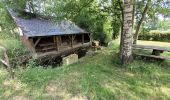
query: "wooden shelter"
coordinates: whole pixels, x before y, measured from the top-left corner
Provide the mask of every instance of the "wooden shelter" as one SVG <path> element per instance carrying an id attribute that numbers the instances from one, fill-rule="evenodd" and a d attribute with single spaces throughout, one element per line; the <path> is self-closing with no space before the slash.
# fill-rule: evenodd
<path id="1" fill-rule="evenodd" d="M 20 36 L 23 43 L 33 55 L 37 57 L 41 57 L 51 55 L 63 55 L 71 53 L 71 52 L 81 48 L 88 47 L 89 47 L 90 43 L 90 34 L 84 30 L 80 28 L 73 23 L 69 21 L 65 20 L 57 23 L 53 23 L 52 21 L 39 18 L 24 19 L 20 17 L 17 16 L 16 13 L 11 10 L 8 11 L 16 23 L 17 24 Z"/>

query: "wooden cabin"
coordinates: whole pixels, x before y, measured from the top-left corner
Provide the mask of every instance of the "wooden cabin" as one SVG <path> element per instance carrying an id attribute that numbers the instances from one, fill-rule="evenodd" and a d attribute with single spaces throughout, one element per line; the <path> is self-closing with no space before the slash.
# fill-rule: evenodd
<path id="1" fill-rule="evenodd" d="M 49 20 L 45 20 L 40 18 L 24 19 L 19 17 L 11 10 L 9 12 L 16 23 L 16 24 L 18 27 L 19 32 L 21 39 L 23 43 L 28 49 L 35 57 L 42 57 L 52 55 L 60 55 L 60 56 L 72 53 L 77 50 L 82 48 L 89 47 L 90 45 L 90 34 L 84 30 L 80 28 L 73 23 L 69 21 L 65 20 L 57 23 L 53 23 L 53 22 Z"/>

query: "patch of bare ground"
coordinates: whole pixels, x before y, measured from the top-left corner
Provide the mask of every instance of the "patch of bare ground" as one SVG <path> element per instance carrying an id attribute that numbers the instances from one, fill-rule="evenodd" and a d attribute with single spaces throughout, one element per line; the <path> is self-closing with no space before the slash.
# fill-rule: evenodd
<path id="1" fill-rule="evenodd" d="M 163 86 L 161 86 L 160 89 L 163 94 L 167 96 L 170 96 L 170 88 Z"/>
<path id="2" fill-rule="evenodd" d="M 30 100 L 26 97 L 25 96 L 25 95 L 27 92 L 26 88 L 25 90 L 25 85 L 24 85 L 18 80 L 5 80 L 2 85 L 3 85 L 4 89 L 4 91 L 3 96 L 8 98 L 12 98 L 9 100 Z M 18 95 L 19 93 L 19 97 Z"/>
<path id="3" fill-rule="evenodd" d="M 26 97 L 22 96 L 15 96 L 10 99 L 12 100 L 30 100 Z"/>
<path id="4" fill-rule="evenodd" d="M 4 86 L 6 87 L 10 87 L 14 90 L 16 91 L 21 90 L 23 86 L 20 81 L 16 80 L 5 80 L 3 83 Z"/>
<path id="5" fill-rule="evenodd" d="M 66 86 L 65 88 L 61 86 L 60 86 L 55 82 L 50 82 L 50 83 L 46 85 L 48 86 L 46 86 L 44 91 L 46 92 L 46 95 L 52 99 L 57 100 L 89 100 L 85 97 L 80 95 L 81 94 L 74 95 L 68 92 L 66 88 L 65 90 Z"/>

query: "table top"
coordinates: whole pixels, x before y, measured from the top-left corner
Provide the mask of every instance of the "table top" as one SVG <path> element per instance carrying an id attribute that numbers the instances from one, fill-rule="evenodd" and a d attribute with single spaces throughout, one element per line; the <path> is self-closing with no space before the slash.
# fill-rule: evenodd
<path id="1" fill-rule="evenodd" d="M 167 51 L 170 52 L 170 49 L 166 47 L 157 46 L 145 45 L 133 45 L 133 48 L 148 49 L 157 50 L 163 51 Z"/>
<path id="2" fill-rule="evenodd" d="M 162 42 L 152 41 L 137 41 L 139 42 L 135 45 L 133 45 L 133 48 L 146 49 L 152 49 L 153 51 L 153 49 L 162 51 L 166 51 L 170 52 L 170 43 L 166 42 Z"/>

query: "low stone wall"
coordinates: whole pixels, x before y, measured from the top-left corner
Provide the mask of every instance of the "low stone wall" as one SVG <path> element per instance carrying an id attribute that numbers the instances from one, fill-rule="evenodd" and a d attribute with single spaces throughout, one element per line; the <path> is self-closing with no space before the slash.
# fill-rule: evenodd
<path id="1" fill-rule="evenodd" d="M 72 54 L 66 57 L 63 57 L 62 60 L 63 65 L 68 65 L 78 62 L 78 55 L 76 54 Z"/>

